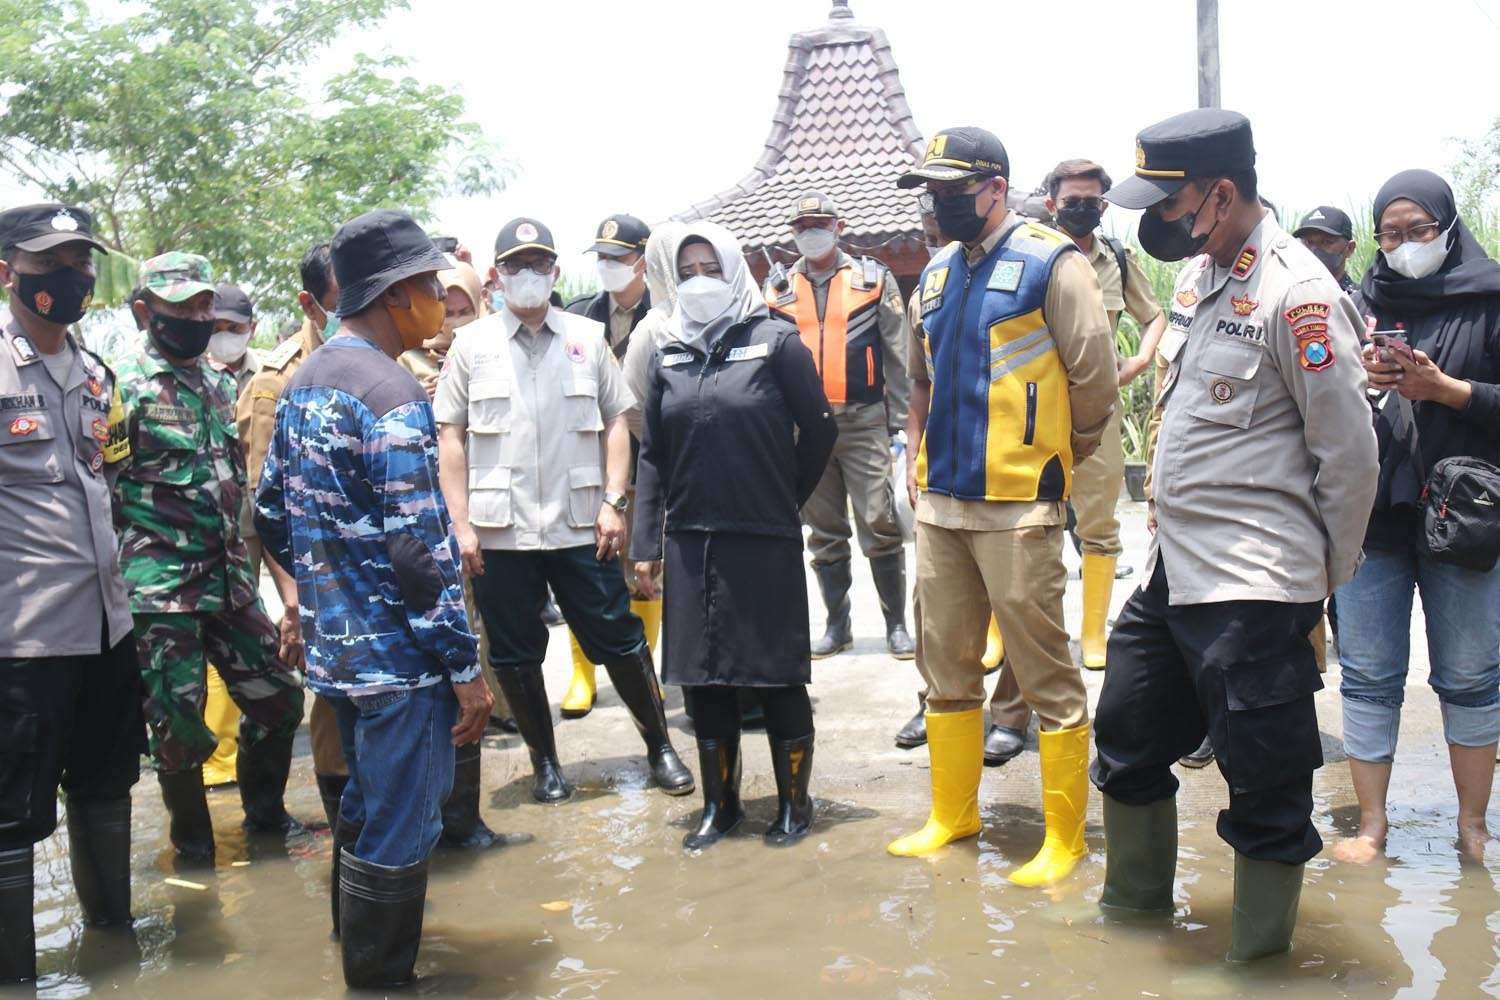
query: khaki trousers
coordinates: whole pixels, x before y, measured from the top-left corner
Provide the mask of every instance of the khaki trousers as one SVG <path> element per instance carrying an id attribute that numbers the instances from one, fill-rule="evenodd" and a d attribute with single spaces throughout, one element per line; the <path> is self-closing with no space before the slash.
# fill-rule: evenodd
<path id="1" fill-rule="evenodd" d="M 1079 670 L 1072 662 L 1063 621 L 1063 596 L 1067 579 L 1060 552 L 1065 529 L 1059 525 L 1026 527 L 1001 531 L 972 531 L 943 528 L 920 522 L 917 527 L 917 585 L 920 604 L 921 668 L 928 685 L 928 710 L 935 712 L 960 712 L 981 707 L 985 701 L 983 656 L 990 613 L 995 614 L 1022 697 L 1039 715 L 1044 730 L 1071 729 L 1087 722 L 1086 692 Z"/>
<path id="2" fill-rule="evenodd" d="M 849 510 L 852 504 L 861 551 L 870 560 L 903 551 L 903 541 L 891 479 L 892 464 L 884 403 L 852 404 L 834 417 L 840 432 L 832 456 L 814 492 L 802 508 L 802 520 L 810 528 L 808 546 L 815 567 L 847 561 L 852 558 Z"/>
<path id="3" fill-rule="evenodd" d="M 1121 553 L 1120 528 L 1116 510 L 1123 483 L 1124 465 L 1122 436 L 1118 420 L 1110 419 L 1097 451 L 1075 467 L 1071 495 L 1071 500 L 1077 519 L 1076 532 L 1085 554 L 1116 557 Z"/>

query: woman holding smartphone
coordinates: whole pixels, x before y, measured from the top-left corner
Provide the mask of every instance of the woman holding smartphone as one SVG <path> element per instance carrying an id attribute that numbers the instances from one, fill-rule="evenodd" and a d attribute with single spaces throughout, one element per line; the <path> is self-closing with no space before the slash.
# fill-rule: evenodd
<path id="1" fill-rule="evenodd" d="M 1464 854 L 1480 858 L 1489 837 L 1485 822 L 1500 731 L 1500 568 L 1482 572 L 1435 561 L 1418 548 L 1422 523 L 1417 501 L 1434 464 L 1449 456 L 1470 456 L 1500 464 L 1500 265 L 1488 257 L 1459 217 L 1450 186 L 1430 171 L 1408 169 L 1388 180 L 1375 198 L 1374 219 L 1380 254 L 1360 285 L 1375 331 L 1362 354 L 1371 389 L 1383 392 L 1374 412 L 1381 457 L 1380 485 L 1365 540 L 1365 561 L 1353 579 L 1337 592 L 1344 738 L 1360 812 L 1359 831 L 1333 849 L 1340 860 L 1366 862 L 1382 852 L 1387 834 L 1386 805 L 1408 667 L 1410 626 L 1414 592 L 1421 593 L 1430 663 L 1429 683 L 1438 695 L 1458 803 L 1458 842 Z M 1402 398 L 1411 404 L 1418 431 L 1422 468 L 1394 433 Z"/>

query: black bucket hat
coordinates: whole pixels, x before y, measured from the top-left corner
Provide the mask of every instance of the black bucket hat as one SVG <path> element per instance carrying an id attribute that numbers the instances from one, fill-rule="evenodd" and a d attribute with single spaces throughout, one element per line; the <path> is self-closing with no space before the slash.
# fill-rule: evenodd
<path id="1" fill-rule="evenodd" d="M 330 245 L 332 264 L 339 290 L 335 313 L 341 317 L 357 314 L 364 309 L 386 288 L 414 275 L 444 270 L 452 266 L 410 214 L 393 210 L 375 210 L 356 217 L 343 225 L 334 236 Z"/>

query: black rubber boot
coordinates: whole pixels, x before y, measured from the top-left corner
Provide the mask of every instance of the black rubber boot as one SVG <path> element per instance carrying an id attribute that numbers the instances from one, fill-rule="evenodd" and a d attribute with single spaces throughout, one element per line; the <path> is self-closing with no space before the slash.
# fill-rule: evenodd
<path id="1" fill-rule="evenodd" d="M 697 740 L 704 805 L 698 828 L 684 837 L 683 846 L 690 850 L 700 850 L 711 845 L 738 826 L 744 817 L 740 796 L 741 766 L 739 738 L 738 734 L 727 740 Z"/>
<path id="2" fill-rule="evenodd" d="M 81 801 L 70 799 L 66 807 L 70 862 L 74 884 L 85 922 L 89 926 L 128 926 L 132 923 L 130 868 L 131 798 L 127 797 L 100 801 Z"/>
<path id="3" fill-rule="evenodd" d="M 316 782 L 329 827 L 336 829 L 343 792 L 349 780 L 348 775 L 316 774 Z"/>
<path id="4" fill-rule="evenodd" d="M 540 803 L 557 803 L 567 800 L 573 793 L 573 787 L 564 779 L 556 751 L 552 717 L 540 664 L 497 669 L 496 677 L 510 705 L 529 751 L 535 774 L 532 795 Z"/>
<path id="5" fill-rule="evenodd" d="M 238 760 L 238 785 L 243 808 L 245 829 L 256 833 L 287 834 L 304 832 L 305 826 L 288 814 L 284 806 L 284 793 L 288 778 L 295 732 L 267 735 L 251 744 L 241 743 Z"/>
<path id="6" fill-rule="evenodd" d="M 852 572 L 850 560 L 814 566 L 814 570 L 827 611 L 825 634 L 811 643 L 811 655 L 813 659 L 826 658 L 851 648 L 853 643 L 850 599 L 849 594 L 852 584 Z"/>
<path id="7" fill-rule="evenodd" d="M 1103 821 L 1106 843 L 1106 874 L 1100 905 L 1105 912 L 1114 915 L 1170 915 L 1174 912 L 1173 887 L 1177 858 L 1178 825 L 1175 798 L 1168 798 L 1143 806 L 1126 805 L 1106 795 L 1103 799 Z"/>
<path id="8" fill-rule="evenodd" d="M 485 823 L 480 814 L 481 770 L 481 744 L 474 742 L 455 749 L 454 779 L 451 792 L 441 811 L 442 829 L 439 845 L 450 848 L 480 850 L 494 846 L 500 839 Z"/>
<path id="9" fill-rule="evenodd" d="M 1182 766 L 1194 769 L 1202 769 L 1214 762 L 1215 754 L 1210 738 L 1206 736 L 1198 748 L 1198 749 L 1181 758 L 1179 762 Z"/>
<path id="10" fill-rule="evenodd" d="M 919 695 L 919 706 L 915 715 L 904 725 L 895 738 L 895 743 L 898 748 L 907 749 L 915 748 L 926 744 L 927 738 L 925 703 L 925 697 Z"/>
<path id="11" fill-rule="evenodd" d="M 630 712 L 645 743 L 653 778 L 658 786 L 670 795 L 686 795 L 695 790 L 694 779 L 673 748 L 667 729 L 664 706 L 649 646 L 643 644 L 635 654 L 625 659 L 605 662 L 604 666 L 617 693 Z"/>
<path id="12" fill-rule="evenodd" d="M 909 660 L 915 657 L 915 644 L 906 627 L 905 618 L 905 601 L 907 592 L 904 551 L 870 559 L 871 573 L 886 626 L 888 652 L 894 659 Z"/>
<path id="13" fill-rule="evenodd" d="M 33 917 L 34 872 L 32 846 L 0 852 L 0 983 L 32 981 L 36 979 L 35 940 Z"/>
<path id="14" fill-rule="evenodd" d="M 1284 953 L 1290 950 L 1299 904 L 1305 865 L 1256 860 L 1236 852 L 1235 857 L 1233 910 L 1231 929 L 1231 943 L 1227 958 L 1230 962 L 1247 962 Z"/>
<path id="15" fill-rule="evenodd" d="M 207 804 L 201 767 L 177 772 L 157 772 L 164 803 L 170 818 L 169 837 L 179 857 L 185 861 L 212 866 L 214 861 L 215 849 L 211 818 Z M 241 751 L 241 774 L 243 783 L 243 751 Z"/>
<path id="16" fill-rule="evenodd" d="M 349 988 L 380 989 L 404 985 L 411 982 L 422 930 L 428 871 L 427 860 L 403 867 L 389 867 L 366 862 L 346 851 L 341 859 L 340 889 L 342 958 L 345 981 Z"/>
<path id="17" fill-rule="evenodd" d="M 1025 734 L 1016 730 L 991 724 L 984 742 L 984 765 L 988 767 L 1001 766 L 1018 756 L 1025 748 Z"/>
<path id="18" fill-rule="evenodd" d="M 814 746 L 814 733 L 792 740 L 770 739 L 769 744 L 778 794 L 778 814 L 763 836 L 766 844 L 772 846 L 787 846 L 802 840 L 810 830 L 814 819 L 815 804 L 809 792 Z"/>
<path id="19" fill-rule="evenodd" d="M 345 851 L 351 848 L 357 840 L 362 828 L 348 823 L 340 819 L 336 819 L 333 829 L 333 837 L 330 888 L 331 904 L 332 936 L 336 941 L 340 936 L 340 914 L 342 859 Z"/>

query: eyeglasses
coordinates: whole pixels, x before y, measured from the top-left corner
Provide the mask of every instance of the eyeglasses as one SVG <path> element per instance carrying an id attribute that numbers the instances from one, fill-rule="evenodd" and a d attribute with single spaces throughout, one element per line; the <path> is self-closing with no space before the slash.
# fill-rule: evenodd
<path id="1" fill-rule="evenodd" d="M 514 260 L 508 260 L 497 262 L 498 269 L 507 275 L 514 276 L 519 274 L 523 271 L 529 270 L 539 275 L 548 276 L 553 272 L 556 263 L 555 258 L 543 258 L 526 262 Z"/>
<path id="2" fill-rule="evenodd" d="M 1059 208 L 1066 208 L 1087 207 L 1097 209 L 1102 209 L 1103 205 L 1103 199 L 1099 197 L 1079 197 L 1075 196 L 1064 199 L 1057 203 Z"/>
<path id="3" fill-rule="evenodd" d="M 1382 250 L 1394 250 L 1405 242 L 1428 243 L 1435 239 L 1442 230 L 1442 224 L 1434 222 L 1414 226 L 1404 232 L 1396 229 L 1378 231 L 1375 235 L 1376 242 Z"/>
<path id="4" fill-rule="evenodd" d="M 931 215 L 935 213 L 935 201 L 934 197 L 930 191 L 923 191 L 916 197 L 920 213 Z"/>

